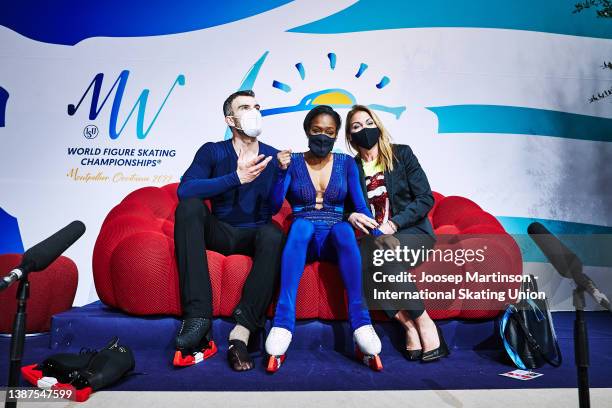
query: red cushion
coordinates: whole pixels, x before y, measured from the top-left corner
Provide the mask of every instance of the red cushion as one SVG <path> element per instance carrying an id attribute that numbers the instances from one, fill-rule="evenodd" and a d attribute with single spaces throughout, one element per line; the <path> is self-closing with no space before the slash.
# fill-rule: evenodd
<path id="1" fill-rule="evenodd" d="M 442 199 L 438 204 L 432 217 L 433 219 L 433 227 L 438 228 L 444 225 L 453 225 L 466 213 L 473 211 L 481 210 L 477 204 L 467 198 L 456 196 L 450 196 Z"/>
<path id="2" fill-rule="evenodd" d="M 51 318 L 54 314 L 62 312 L 71 308 L 75 297 L 78 280 L 78 272 L 75 263 L 65 256 L 61 256 L 42 271 L 29 273 L 30 291 L 27 307 L 26 333 L 32 333 L 49 331 Z M 15 282 L 12 286 L 0 293 L 0 333 L 12 333 L 14 316 L 17 308 L 16 295 L 19 284 Z M 22 255 L 18 254 L 2 254 L 0 258 L 0 275 L 4 276 L 20 264 Z"/>
<path id="3" fill-rule="evenodd" d="M 458 299 L 448 300 L 426 300 L 424 301 L 426 309 L 433 319 L 446 319 L 460 317 L 462 301 Z M 429 275 L 457 275 L 463 273 L 463 268 L 450 262 L 429 261 L 417 266 L 414 270 L 415 275 L 420 277 L 422 272 L 426 272 Z M 418 290 L 445 291 L 454 288 L 458 290 L 464 285 L 454 284 L 445 284 L 417 283 Z M 435 247 L 442 250 L 455 248 L 459 245 L 456 243 L 441 243 Z"/>
<path id="4" fill-rule="evenodd" d="M 316 262 L 315 267 L 318 279 L 318 305 L 319 313 L 318 317 L 322 319 L 339 319 L 343 320 L 347 319 L 347 311 L 346 307 L 347 303 L 343 282 L 336 266 L 327 262 Z"/>
<path id="5" fill-rule="evenodd" d="M 94 280 L 100 299 L 107 304 L 136 315 L 164 314 L 181 315 L 181 309 L 173 239 L 174 213 L 178 200 L 176 193 L 177 183 L 161 187 L 145 187 L 131 193 L 109 213 L 103 224 L 94 249 L 93 260 Z M 434 191 L 435 204 L 428 215 L 437 234 L 495 234 L 481 239 L 497 240 L 499 233 L 509 238 L 510 249 L 495 250 L 497 254 L 489 267 L 502 267 L 514 273 L 522 273 L 522 261 L 518 247 L 496 219 L 470 200 L 456 196 L 446 197 Z M 336 266 L 325 262 L 314 262 L 306 267 L 299 285 L 296 306 L 296 318 L 346 319 L 346 297 L 342 281 Z M 241 296 L 242 288 L 252 264 L 250 257 L 239 255 L 224 256 L 213 251 L 207 251 L 213 296 L 213 312 L 215 316 L 230 316 Z M 434 302 L 427 301 L 426 305 L 433 318 L 489 318 L 493 314 L 486 307 L 463 310 L 461 301 Z M 462 273 L 467 266 L 458 266 L 447 263 L 425 263 L 416 269 L 439 274 Z M 290 207 L 286 201 L 278 214 L 273 217 L 273 222 L 285 232 L 289 230 L 292 219 Z M 454 236 L 449 240 L 442 235 L 438 245 L 452 247 L 463 247 L 484 241 L 463 241 Z M 268 315 L 272 315 L 274 308 L 273 303 L 268 310 Z M 384 318 L 383 313 L 372 313 L 377 318 Z M 499 242 L 492 242 L 491 247 L 499 246 Z"/>
<path id="6" fill-rule="evenodd" d="M 231 316 L 234 309 L 239 302 L 242 293 L 242 289 L 252 265 L 252 260 L 248 256 L 242 255 L 231 255 L 226 257 L 223 263 L 223 267 L 219 270 L 221 277 L 220 299 L 219 308 L 213 313 L 223 316 Z"/>

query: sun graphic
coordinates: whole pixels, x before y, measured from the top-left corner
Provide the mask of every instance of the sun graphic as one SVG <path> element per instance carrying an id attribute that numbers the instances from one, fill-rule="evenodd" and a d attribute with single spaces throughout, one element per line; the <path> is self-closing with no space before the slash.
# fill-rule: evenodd
<path id="1" fill-rule="evenodd" d="M 354 99 L 348 94 L 342 90 L 326 90 L 313 97 L 308 99 L 307 103 L 314 105 L 343 105 L 350 104 L 354 103 Z"/>
<path id="2" fill-rule="evenodd" d="M 295 105 L 269 108 L 261 110 L 262 116 L 267 116 L 300 111 L 307 111 L 318 105 L 328 105 L 333 108 L 340 109 L 344 108 L 349 109 L 354 105 L 358 103 L 354 95 L 346 89 L 338 88 L 330 88 L 313 92 L 305 96 Z M 252 89 L 261 68 L 269 52 L 267 50 L 250 69 L 243 80 L 239 90 Z M 394 115 L 396 119 L 400 119 L 402 113 L 406 110 L 406 106 L 389 106 L 378 104 L 367 104 L 370 109 L 389 113 Z M 272 87 L 286 93 L 292 92 L 291 86 L 276 80 L 272 81 Z M 301 80 L 305 80 L 306 76 L 306 67 L 299 61 L 294 65 L 300 76 Z M 327 54 L 329 61 L 329 66 L 331 70 L 335 69 L 337 58 L 335 53 L 331 52 Z M 376 85 L 376 89 L 381 89 L 389 85 L 390 79 L 384 75 Z M 361 78 L 363 73 L 367 70 L 368 65 L 361 62 L 354 77 Z M 231 132 L 228 127 L 225 137 L 227 139 L 231 138 Z"/>
<path id="3" fill-rule="evenodd" d="M 298 104 L 291 106 L 273 108 L 262 110 L 263 116 L 305 110 L 309 110 L 318 105 L 328 105 L 335 108 L 349 108 L 357 103 L 356 99 L 348 90 L 337 88 L 331 88 L 317 91 L 305 96 Z M 398 119 L 405 110 L 405 106 L 392 107 L 376 104 L 366 105 L 372 109 L 391 113 Z M 272 86 L 284 92 L 291 92 L 291 86 L 287 84 L 274 80 Z M 300 61 L 294 65 L 303 81 L 306 77 L 306 71 L 304 66 Z M 337 59 L 335 53 L 332 52 L 327 55 L 329 60 L 329 64 L 331 71 L 335 69 Z M 385 75 L 376 85 L 377 89 L 382 89 L 390 83 L 390 79 Z M 361 63 L 355 75 L 359 79 L 369 66 L 365 63 Z"/>

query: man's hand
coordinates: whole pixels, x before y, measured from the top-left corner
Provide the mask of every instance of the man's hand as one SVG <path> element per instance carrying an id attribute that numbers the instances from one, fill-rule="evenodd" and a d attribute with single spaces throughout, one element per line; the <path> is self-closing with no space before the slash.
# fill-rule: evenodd
<path id="1" fill-rule="evenodd" d="M 367 234 L 369 234 L 369 231 L 378 227 L 378 223 L 373 219 L 361 213 L 355 212 L 350 214 L 348 219 L 349 223 L 354 227 L 362 231 Z"/>
<path id="2" fill-rule="evenodd" d="M 287 149 L 289 150 L 284 150 L 277 153 L 277 158 L 279 165 L 279 167 L 283 170 L 287 170 L 288 166 L 290 165 L 291 159 L 291 149 Z"/>
<path id="3" fill-rule="evenodd" d="M 243 184 L 251 182 L 261 174 L 268 164 L 272 158 L 272 156 L 265 157 L 265 155 L 261 154 L 251 159 L 246 159 L 242 149 L 240 151 L 238 156 L 237 167 L 237 173 L 240 180 L 241 184 Z"/>

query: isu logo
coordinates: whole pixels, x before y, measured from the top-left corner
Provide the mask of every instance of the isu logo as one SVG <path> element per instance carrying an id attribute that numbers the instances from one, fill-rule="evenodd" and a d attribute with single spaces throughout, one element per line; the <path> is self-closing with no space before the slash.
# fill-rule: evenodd
<path id="1" fill-rule="evenodd" d="M 83 132 L 85 138 L 88 139 L 92 139 L 96 138 L 99 132 L 97 126 L 93 125 L 90 125 L 86 126 Z"/>

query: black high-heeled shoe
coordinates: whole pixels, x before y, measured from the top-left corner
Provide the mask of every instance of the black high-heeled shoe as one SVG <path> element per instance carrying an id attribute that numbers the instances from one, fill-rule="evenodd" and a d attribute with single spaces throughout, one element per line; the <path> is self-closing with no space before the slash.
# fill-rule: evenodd
<path id="1" fill-rule="evenodd" d="M 444 338 L 442 332 L 436 324 L 436 328 L 438 333 L 440 344 L 438 348 L 428 351 L 423 353 L 421 359 L 422 362 L 429 362 L 437 360 L 450 354 L 448 347 Z"/>
<path id="2" fill-rule="evenodd" d="M 423 350 L 422 349 L 422 348 L 410 350 L 406 348 L 405 347 L 402 351 L 403 356 L 409 361 L 417 361 L 421 359 Z M 406 332 L 406 347 L 408 347 L 408 335 Z"/>
<path id="3" fill-rule="evenodd" d="M 410 361 L 416 361 L 420 360 L 423 354 L 422 349 L 411 350 L 405 349 L 404 348 L 403 353 L 403 354 L 406 359 Z"/>

